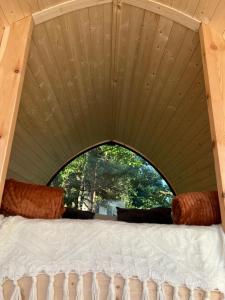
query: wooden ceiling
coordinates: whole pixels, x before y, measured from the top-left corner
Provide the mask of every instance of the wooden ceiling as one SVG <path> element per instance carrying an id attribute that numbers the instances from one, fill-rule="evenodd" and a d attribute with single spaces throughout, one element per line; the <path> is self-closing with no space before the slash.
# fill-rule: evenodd
<path id="1" fill-rule="evenodd" d="M 180 24 L 162 14 L 153 13 L 148 7 L 148 0 L 132 0 L 116 1 L 100 4 L 100 0 L 82 0 L 89 6 L 54 18 L 35 26 L 32 41 L 13 146 L 8 176 L 27 181 L 42 183 L 47 183 L 53 174 L 67 161 L 82 151 L 100 143 L 111 140 L 122 143 L 139 152 L 152 162 L 164 175 L 177 193 L 188 191 L 216 189 L 216 185 L 201 58 L 198 32 Z M 225 1 L 193 1 L 162 0 L 161 3 L 171 6 L 197 19 L 216 23 L 214 27 L 225 23 L 224 19 L 217 16 Z M 4 13 L 4 22 L 12 22 L 16 14 L 24 15 L 59 3 L 62 1 L 26 1 L 18 0 L 18 12 L 5 10 L 5 1 L 0 1 L 0 15 Z M 90 6 L 94 2 L 99 5 Z"/>

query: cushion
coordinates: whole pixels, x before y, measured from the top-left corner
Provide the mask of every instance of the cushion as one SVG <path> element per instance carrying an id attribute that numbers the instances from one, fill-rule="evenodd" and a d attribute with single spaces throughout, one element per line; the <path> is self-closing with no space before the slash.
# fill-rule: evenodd
<path id="1" fill-rule="evenodd" d="M 139 209 L 131 208 L 133 209 L 121 208 L 117 207 L 117 220 L 119 221 L 123 221 L 137 223 L 146 223 L 167 224 L 172 224 L 171 209 L 171 208 L 158 207 L 150 209 Z"/>
<path id="2" fill-rule="evenodd" d="M 63 213 L 62 218 L 77 219 L 93 219 L 95 215 L 95 213 L 89 211 L 85 211 L 74 209 L 76 208 L 71 208 L 67 207 L 65 210 L 64 215 Z"/>
<path id="3" fill-rule="evenodd" d="M 20 215 L 27 218 L 32 218 L 51 219 L 60 218 L 64 211 L 64 203 L 63 199 L 64 193 L 63 189 L 59 188 L 55 188 L 39 185 L 25 183 L 19 182 L 11 179 L 6 181 L 3 194 L 1 209 L 1 213 L 7 216 L 12 215 Z"/>
<path id="4" fill-rule="evenodd" d="M 173 199 L 172 206 L 172 214 L 174 224 L 198 225 L 208 225 L 217 224 L 221 223 L 220 209 L 219 204 L 218 194 L 215 190 L 211 192 L 195 192 L 182 194 L 177 196 Z"/>

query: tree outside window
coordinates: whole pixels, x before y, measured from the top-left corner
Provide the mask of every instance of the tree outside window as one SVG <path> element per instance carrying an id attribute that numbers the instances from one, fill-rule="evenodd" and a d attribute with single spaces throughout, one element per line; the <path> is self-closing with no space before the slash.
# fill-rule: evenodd
<path id="1" fill-rule="evenodd" d="M 110 145 L 105 144 L 90 150 L 76 158 L 66 166 L 55 176 L 50 185 L 62 187 L 65 191 L 65 202 L 66 206 L 86 210 L 93 211 L 97 213 L 112 215 L 116 214 L 116 206 L 131 208 L 150 208 L 159 206 L 164 207 L 170 207 L 173 196 L 171 189 L 165 180 L 148 162 L 138 155 L 131 151 L 119 145 Z"/>

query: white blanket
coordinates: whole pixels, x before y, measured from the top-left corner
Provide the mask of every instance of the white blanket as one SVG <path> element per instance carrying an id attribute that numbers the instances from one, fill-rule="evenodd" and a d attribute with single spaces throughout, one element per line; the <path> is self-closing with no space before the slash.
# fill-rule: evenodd
<path id="1" fill-rule="evenodd" d="M 152 279 L 157 283 L 167 282 L 175 286 L 181 286 L 186 285 L 189 289 L 200 288 L 210 291 L 217 289 L 225 294 L 225 236 L 220 225 L 207 227 L 146 224 L 133 224 L 111 221 L 87 220 L 30 220 L 20 217 L 12 217 L 6 218 L 0 217 L 0 278 L 2 283 L 6 277 L 15 281 L 24 275 L 35 276 L 43 272 L 52 275 L 62 272 L 67 274 L 73 272 L 81 275 L 89 271 L 95 272 L 104 272 L 110 276 L 120 274 L 125 278 L 136 276 L 143 281 Z"/>

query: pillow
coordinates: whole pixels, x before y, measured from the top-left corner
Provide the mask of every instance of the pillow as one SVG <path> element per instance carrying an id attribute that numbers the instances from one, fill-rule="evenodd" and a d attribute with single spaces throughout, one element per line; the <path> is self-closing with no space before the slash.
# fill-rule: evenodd
<path id="1" fill-rule="evenodd" d="M 172 224 L 171 209 L 171 208 L 158 207 L 150 209 L 131 209 L 121 208 L 117 207 L 117 220 L 120 221 L 130 222 L 137 223 L 146 223 L 167 224 Z"/>
<path id="2" fill-rule="evenodd" d="M 182 194 L 177 196 L 173 199 L 172 206 L 172 215 L 174 224 L 198 225 L 208 225 L 217 224 L 221 223 L 220 209 L 219 204 L 218 194 L 215 190 L 211 192 L 195 192 Z"/>
<path id="3" fill-rule="evenodd" d="M 95 213 L 88 211 L 76 210 L 78 209 L 72 208 L 68 208 L 68 206 L 65 210 L 64 215 L 63 213 L 62 218 L 77 219 L 93 219 L 95 215 Z"/>
<path id="4" fill-rule="evenodd" d="M 32 218 L 51 219 L 60 218 L 64 211 L 64 204 L 63 197 L 64 193 L 63 189 L 59 188 L 54 188 L 40 185 L 30 184 L 19 182 L 12 179 L 6 181 L 3 194 L 1 209 L 1 213 L 7 216 L 14 215 L 20 215 L 27 218 Z"/>

